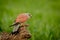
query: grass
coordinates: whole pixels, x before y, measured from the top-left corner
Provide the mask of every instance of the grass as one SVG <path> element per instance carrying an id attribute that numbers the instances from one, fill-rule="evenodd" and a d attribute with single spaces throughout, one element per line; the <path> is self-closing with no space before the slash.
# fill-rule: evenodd
<path id="1" fill-rule="evenodd" d="M 60 0 L 0 0 L 0 31 L 4 31 L 11 32 L 12 30 L 13 29 L 8 26 L 11 25 L 15 19 L 17 15 L 23 12 L 28 12 L 32 14 L 32 18 L 27 21 L 27 22 L 30 26 L 28 28 L 30 31 L 32 35 L 32 38 L 29 40 L 60 40 Z"/>

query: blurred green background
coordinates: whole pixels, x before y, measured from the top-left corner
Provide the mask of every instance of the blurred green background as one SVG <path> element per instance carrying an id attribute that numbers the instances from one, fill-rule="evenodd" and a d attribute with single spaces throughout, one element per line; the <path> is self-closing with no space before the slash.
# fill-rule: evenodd
<path id="1" fill-rule="evenodd" d="M 0 32 L 4 31 L 9 32 L 13 31 L 11 30 L 13 29 L 8 26 L 11 25 L 14 21 L 18 14 L 22 13 L 23 12 L 28 12 L 32 14 L 32 18 L 27 21 L 27 22 L 30 26 L 28 28 L 32 35 L 31 39 L 29 40 L 60 40 L 60 0 L 0 0 Z"/>

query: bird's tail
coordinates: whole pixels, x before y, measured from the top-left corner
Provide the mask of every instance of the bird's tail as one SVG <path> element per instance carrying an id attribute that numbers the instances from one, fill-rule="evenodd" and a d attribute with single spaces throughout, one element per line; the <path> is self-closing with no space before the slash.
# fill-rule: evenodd
<path id="1" fill-rule="evenodd" d="M 21 23 L 18 22 L 16 23 L 15 23 L 9 26 L 10 27 L 15 26 Z"/>

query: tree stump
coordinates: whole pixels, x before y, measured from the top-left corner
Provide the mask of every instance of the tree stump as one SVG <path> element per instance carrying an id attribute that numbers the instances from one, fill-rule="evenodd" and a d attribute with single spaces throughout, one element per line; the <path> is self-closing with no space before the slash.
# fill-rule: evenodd
<path id="1" fill-rule="evenodd" d="M 14 33 L 13 35 L 9 33 L 3 32 L 0 36 L 0 40 L 29 40 L 27 39 L 31 38 L 31 34 L 30 33 L 27 29 L 27 25 L 23 25 L 17 30 L 20 32 L 15 35 Z"/>

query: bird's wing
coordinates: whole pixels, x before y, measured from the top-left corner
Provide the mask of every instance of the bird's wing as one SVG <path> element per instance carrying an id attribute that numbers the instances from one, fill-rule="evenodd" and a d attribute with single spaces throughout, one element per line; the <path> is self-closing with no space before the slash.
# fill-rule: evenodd
<path id="1" fill-rule="evenodd" d="M 14 26 L 13 31 L 14 32 L 15 32 L 19 29 L 20 25 L 19 23 L 18 25 Z"/>
<path id="2" fill-rule="evenodd" d="M 16 23 L 14 23 L 8 27 L 10 27 L 15 26 L 21 23 L 18 22 Z"/>

